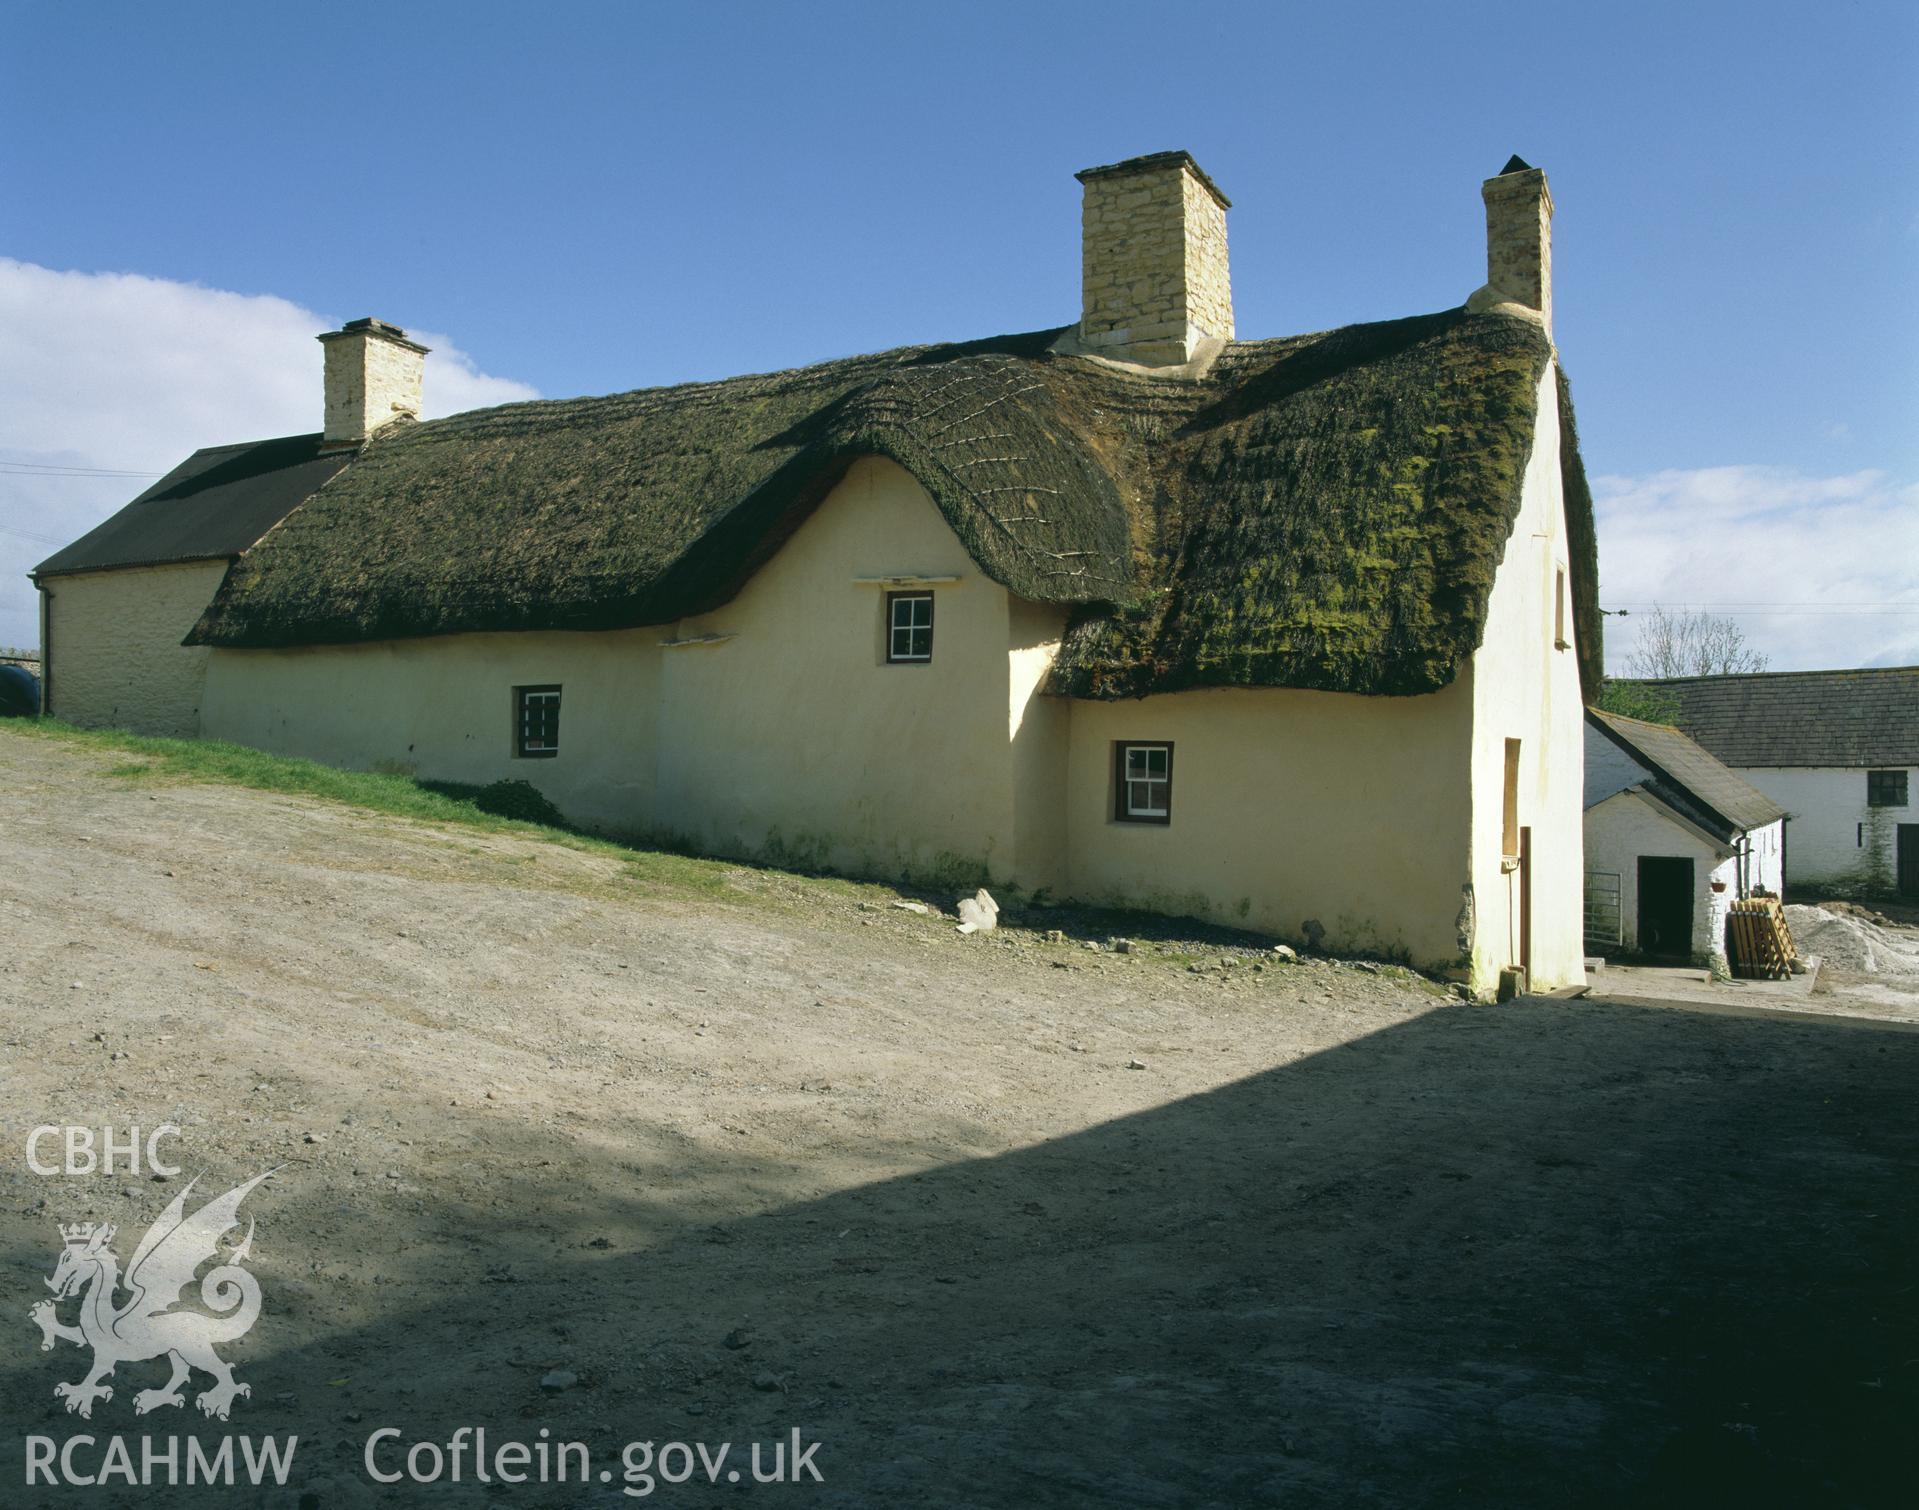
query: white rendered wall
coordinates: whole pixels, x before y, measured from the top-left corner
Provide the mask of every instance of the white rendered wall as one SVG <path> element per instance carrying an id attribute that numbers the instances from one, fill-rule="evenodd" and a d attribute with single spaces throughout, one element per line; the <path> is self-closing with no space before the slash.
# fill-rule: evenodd
<path id="1" fill-rule="evenodd" d="M 1691 951 L 1700 956 L 1724 952 L 1723 915 L 1737 887 L 1733 884 L 1733 858 L 1730 849 L 1713 845 L 1696 831 L 1672 820 L 1662 806 L 1636 792 L 1623 791 L 1584 813 L 1585 864 L 1588 871 L 1617 873 L 1619 880 L 1623 951 L 1631 953 L 1638 949 L 1638 861 L 1642 856 L 1692 859 L 1694 887 L 1691 932 Z M 1727 892 L 1715 896 L 1709 884 L 1715 879 L 1727 881 Z"/>
<path id="2" fill-rule="evenodd" d="M 1773 799 L 1789 814 L 1786 861 L 1789 884 L 1863 893 L 1892 891 L 1896 885 L 1897 829 L 1900 824 L 1919 824 L 1919 767 L 1907 767 L 1908 807 L 1868 807 L 1866 768 L 1738 768 L 1739 774 Z"/>

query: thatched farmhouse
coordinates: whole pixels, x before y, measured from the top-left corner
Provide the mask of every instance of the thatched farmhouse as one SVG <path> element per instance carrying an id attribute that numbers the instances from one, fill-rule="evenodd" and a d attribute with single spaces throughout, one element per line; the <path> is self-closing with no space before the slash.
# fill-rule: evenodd
<path id="1" fill-rule="evenodd" d="M 1783 894 L 1784 812 L 1781 807 L 1675 728 L 1589 708 L 1587 715 L 1585 786 L 1586 931 L 1589 949 L 1705 963 L 1726 961 L 1726 921 L 1732 902 L 1760 893 Z"/>
<path id="2" fill-rule="evenodd" d="M 1550 197 L 1544 175 L 1516 159 L 1484 185 L 1489 281 L 1460 309 L 1285 339 L 1237 340 L 1227 264 L 1225 196 L 1184 152 L 1084 171 L 1082 319 L 1061 329 L 853 358 L 786 373 L 416 420 L 424 352 L 393 327 L 365 320 L 327 334 L 323 433 L 199 453 L 109 522 L 42 565 L 51 712 L 460 781 L 525 776 L 576 820 L 614 832 L 673 835 L 706 850 L 879 875 L 997 883 L 1209 917 L 1297 936 L 1311 919 L 1332 943 L 1451 968 L 1486 992 L 1522 966 L 1539 988 L 1581 980 L 1582 692 L 1599 670 L 1593 520 L 1551 332 Z"/>
<path id="3" fill-rule="evenodd" d="M 1672 705 L 1671 721 L 1788 812 L 1786 878 L 1792 885 L 1852 896 L 1919 896 L 1919 666 L 1737 674 L 1647 680 L 1636 684 Z"/>

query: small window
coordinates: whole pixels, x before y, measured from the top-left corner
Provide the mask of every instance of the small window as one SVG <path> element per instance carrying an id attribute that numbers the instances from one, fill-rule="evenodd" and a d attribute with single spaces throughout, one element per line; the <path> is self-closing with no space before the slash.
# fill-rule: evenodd
<path id="1" fill-rule="evenodd" d="M 515 687 L 515 754 L 522 758 L 551 758 L 557 756 L 558 750 L 561 689 L 559 685 Z"/>
<path id="2" fill-rule="evenodd" d="M 930 663 L 933 641 L 933 594 L 929 592 L 897 592 L 887 594 L 887 662 L 892 663 Z"/>
<path id="3" fill-rule="evenodd" d="M 1867 802 L 1869 807 L 1904 807 L 1908 805 L 1908 772 L 1902 769 L 1867 771 Z"/>
<path id="4" fill-rule="evenodd" d="M 1518 857 L 1520 850 L 1519 786 L 1522 742 L 1517 739 L 1507 739 L 1504 743 L 1504 769 L 1502 815 L 1502 853 L 1507 857 Z"/>
<path id="5" fill-rule="evenodd" d="M 1173 746 L 1169 743 L 1121 743 L 1116 744 L 1116 798 L 1115 817 L 1118 821 L 1169 824 Z"/>

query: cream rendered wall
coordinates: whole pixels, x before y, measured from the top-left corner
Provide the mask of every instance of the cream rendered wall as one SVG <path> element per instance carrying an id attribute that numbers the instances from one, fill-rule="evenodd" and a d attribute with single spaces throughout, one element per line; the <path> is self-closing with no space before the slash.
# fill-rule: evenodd
<path id="1" fill-rule="evenodd" d="M 675 625 L 613 632 L 471 634 L 348 646 L 214 652 L 207 681 L 207 734 L 354 768 L 401 769 L 427 778 L 482 783 L 510 776 L 530 780 L 571 817 L 614 833 L 677 835 L 705 850 L 873 873 L 1045 883 L 1057 867 L 1056 769 L 1063 761 L 1065 709 L 1035 693 L 1063 625 L 1062 612 L 1019 603 L 977 569 L 919 484 L 891 462 L 860 460 L 815 512 L 725 608 Z M 909 575 L 958 578 L 935 585 L 934 658 L 928 665 L 884 662 L 884 588 L 856 578 Z M 562 685 L 560 753 L 550 760 L 514 759 L 512 687 L 550 682 Z M 1017 858 L 1022 829 L 1037 858 L 1024 866 Z M 662 643 L 725 636 L 715 642 L 665 648 Z"/>
<path id="2" fill-rule="evenodd" d="M 725 608 L 679 624 L 669 638 L 732 635 L 719 645 L 663 652 L 656 823 L 711 852 L 748 854 L 851 871 L 974 882 L 1034 875 L 1018 858 L 1020 799 L 1014 761 L 1031 755 L 1024 794 L 1033 843 L 1044 843 L 1043 790 L 1047 741 L 1057 741 L 1055 711 L 1033 708 L 1047 645 L 1058 641 L 1059 613 L 1015 608 L 1007 592 L 980 571 L 917 481 L 891 462 L 869 457 L 856 462 L 826 501 Z M 888 576 L 955 577 L 957 582 L 934 584 L 934 657 L 926 665 L 885 662 L 885 586 L 857 580 Z"/>
<path id="3" fill-rule="evenodd" d="M 179 644 L 207 607 L 229 564 L 223 559 L 152 567 L 137 567 L 46 578 L 43 587 L 43 646 L 48 647 L 49 711 L 56 717 L 81 725 L 122 727 L 153 736 L 194 737 L 201 733 L 202 697 L 209 652 Z"/>
<path id="4" fill-rule="evenodd" d="M 1030 891 L 1046 887 L 1058 893 L 1068 876 L 1068 810 L 1066 798 L 1074 703 L 1067 699 L 1040 695 L 1040 689 L 1057 656 L 1067 616 L 1065 610 L 1009 596 L 1011 647 L 1009 654 L 1009 736 L 1011 741 L 1016 860 L 1014 879 Z"/>
<path id="5" fill-rule="evenodd" d="M 1123 902 L 1255 928 L 1297 939 L 1308 917 L 1325 927 L 1328 946 L 1406 953 L 1417 964 L 1447 967 L 1463 954 L 1458 928 L 1470 822 L 1470 693 L 1458 684 L 1428 697 L 1391 698 L 1280 689 L 1200 690 L 1118 702 L 1074 702 L 1066 789 L 1071 893 L 1089 900 Z M 1114 820 L 1114 742 L 1167 740 L 1174 744 L 1171 822 L 1162 826 Z"/>
<path id="6" fill-rule="evenodd" d="M 481 784 L 505 778 L 526 778 L 572 818 L 614 831 L 638 833 L 650 826 L 653 807 L 653 763 L 660 671 L 659 630 L 608 633 L 539 632 L 466 635 L 284 650 L 215 650 L 208 670 L 204 722 L 206 736 L 349 768 L 397 771 L 433 779 Z M 550 759 L 515 758 L 515 686 L 561 683 L 560 754 Z"/>
<path id="7" fill-rule="evenodd" d="M 1565 615 L 1566 645 L 1555 644 L 1557 573 L 1570 563 L 1560 471 L 1556 373 L 1549 363 L 1537 395 L 1537 430 L 1524 478 L 1521 507 L 1492 590 L 1484 639 L 1463 676 L 1472 698 L 1472 794 L 1471 871 L 1476 917 L 1471 981 L 1481 991 L 1496 981 L 1500 968 L 1518 964 L 1520 952 L 1520 877 L 1503 859 L 1505 740 L 1520 739 L 1519 825 L 1532 828 L 1532 989 L 1545 990 L 1583 983 L 1583 801 L 1584 721 L 1570 600 Z"/>
<path id="8" fill-rule="evenodd" d="M 1887 892 L 1896 888 L 1897 829 L 1900 824 L 1919 824 L 1919 767 L 1906 767 L 1910 806 L 1899 808 L 1867 806 L 1867 768 L 1738 768 L 1738 773 L 1789 813 L 1787 868 L 1793 885 L 1813 884 L 1862 893 Z"/>

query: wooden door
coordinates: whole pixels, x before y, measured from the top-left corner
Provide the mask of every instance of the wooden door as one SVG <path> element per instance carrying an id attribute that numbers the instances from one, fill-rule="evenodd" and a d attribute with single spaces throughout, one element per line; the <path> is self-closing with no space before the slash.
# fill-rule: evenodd
<path id="1" fill-rule="evenodd" d="M 1897 830 L 1897 887 L 1900 895 L 1919 896 L 1919 824 L 1899 824 Z"/>
<path id="2" fill-rule="evenodd" d="M 1694 861 L 1687 857 L 1639 856 L 1638 861 L 1637 950 L 1646 957 L 1685 961 L 1693 954 Z"/>
<path id="3" fill-rule="evenodd" d="M 1533 866 L 1531 826 L 1522 826 L 1520 830 L 1519 857 L 1519 894 L 1520 917 L 1519 964 L 1526 977 L 1526 988 L 1531 989 L 1532 878 Z"/>

